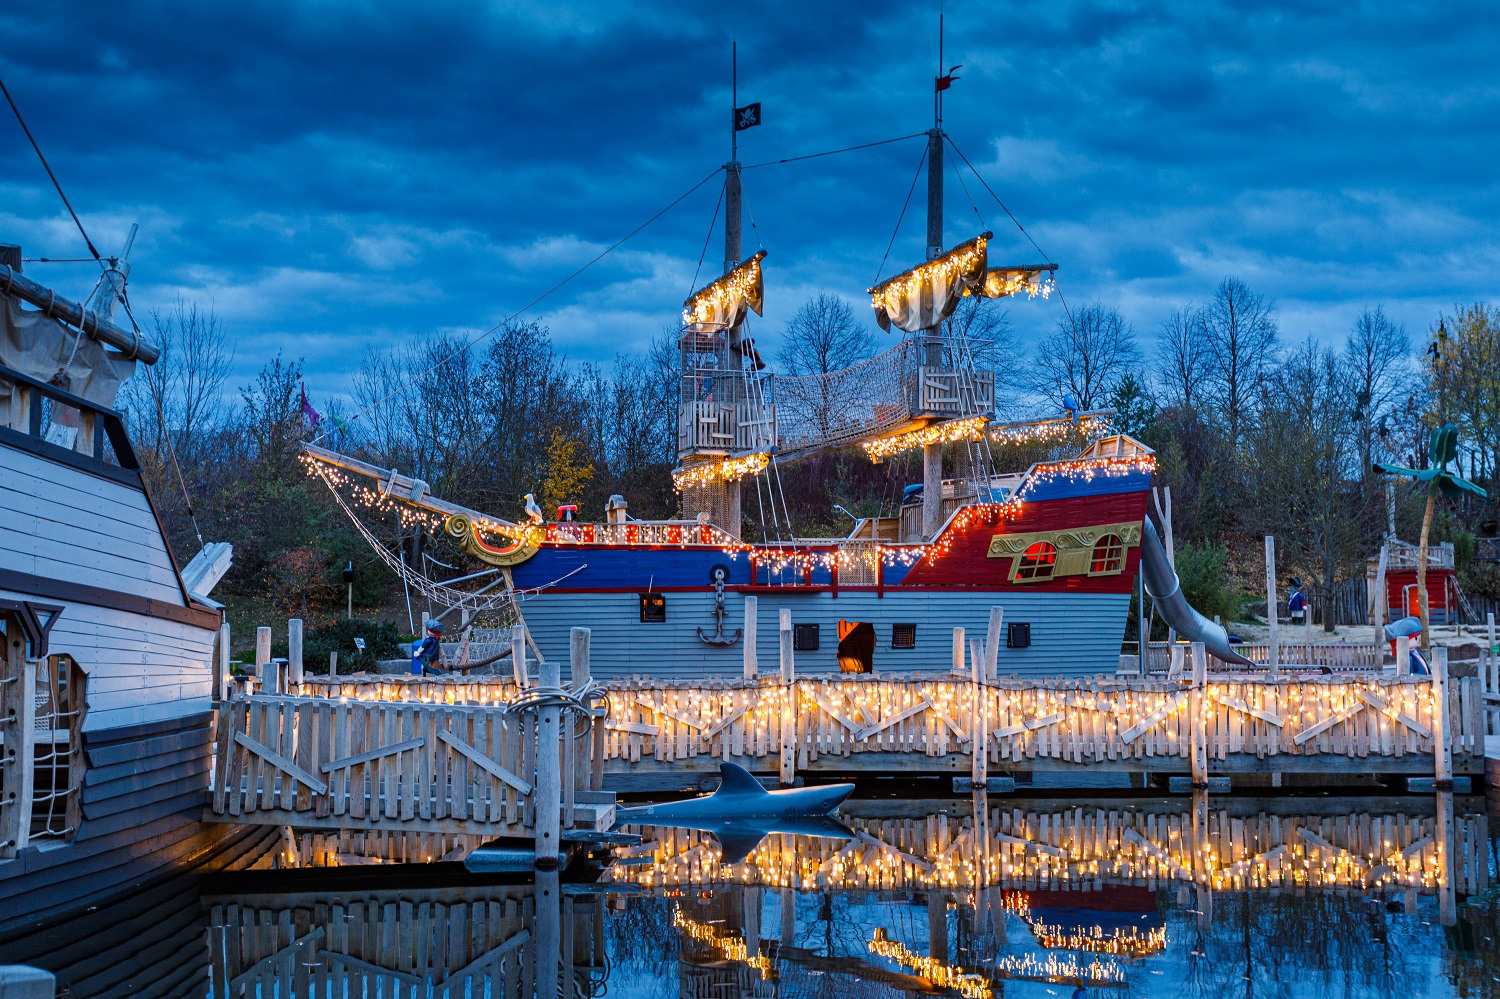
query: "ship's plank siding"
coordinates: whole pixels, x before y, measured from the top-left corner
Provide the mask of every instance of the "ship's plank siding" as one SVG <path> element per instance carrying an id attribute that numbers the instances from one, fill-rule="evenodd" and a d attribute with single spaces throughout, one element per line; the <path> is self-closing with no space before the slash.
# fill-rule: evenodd
<path id="1" fill-rule="evenodd" d="M 201 713 L 212 696 L 214 632 L 191 625 L 90 604 L 64 603 L 64 610 L 50 633 L 50 651 L 73 655 L 88 676 L 86 730 Z M 25 599 L 26 593 L 0 590 L 0 594 Z"/>
<path id="2" fill-rule="evenodd" d="M 1024 649 L 999 648 L 998 674 L 1083 676 L 1116 671 L 1129 598 L 1122 594 L 1084 594 L 952 589 L 906 592 L 887 590 L 883 598 L 870 591 L 841 591 L 837 599 L 826 593 L 759 593 L 757 656 L 762 673 L 776 672 L 779 654 L 778 618 L 781 607 L 790 608 L 793 622 L 820 624 L 820 649 L 796 652 L 797 673 L 835 673 L 838 620 L 873 622 L 878 633 L 874 661 L 876 672 L 950 669 L 952 628 L 963 626 L 969 635 L 984 635 L 991 606 L 1004 607 L 1005 621 L 1030 623 L 1032 647 Z M 711 647 L 700 640 L 697 629 L 714 634 L 713 593 L 667 593 L 667 621 L 653 624 L 640 623 L 637 594 L 568 594 L 547 592 L 527 602 L 524 610 L 529 628 L 547 657 L 567 662 L 571 626 L 591 628 L 591 663 L 596 676 L 642 675 L 661 677 L 733 676 L 742 673 L 742 646 Z M 917 624 L 916 648 L 890 649 L 892 623 Z M 743 596 L 727 592 L 725 630 L 731 635 L 743 625 Z"/>
<path id="3" fill-rule="evenodd" d="M 0 494 L 0 534 L 0 567 L 108 589 L 116 589 L 176 604 L 184 603 L 168 551 L 144 492 L 7 447 L 0 477 L 7 487 Z M 123 537 L 112 526 L 115 522 L 133 525 Z M 46 503 L 45 513 L 35 512 L 35 501 Z"/>

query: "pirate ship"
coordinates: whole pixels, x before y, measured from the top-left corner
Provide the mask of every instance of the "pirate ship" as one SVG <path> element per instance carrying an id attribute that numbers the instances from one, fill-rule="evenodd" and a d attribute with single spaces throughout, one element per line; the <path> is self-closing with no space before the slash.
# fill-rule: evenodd
<path id="1" fill-rule="evenodd" d="M 848 368 L 806 378 L 771 375 L 748 333 L 749 316 L 763 310 L 765 250 L 743 257 L 737 131 L 759 117 L 736 107 L 725 174 L 724 274 L 691 296 L 682 309 L 675 484 L 682 498 L 682 519 L 647 522 L 631 518 L 625 497 L 613 497 L 601 522 L 517 523 L 445 502 L 419 480 L 308 443 L 303 457 L 391 568 L 446 617 L 459 660 L 474 660 L 476 629 L 521 625 L 537 658 L 567 659 L 570 627 L 589 626 L 596 674 L 728 675 L 742 670 L 749 642 L 759 663 L 777 661 L 779 615 L 790 612 L 799 671 L 948 669 L 955 627 L 983 635 L 991 607 L 1004 608 L 1005 633 L 997 664 L 1001 673 L 1089 674 L 1115 670 L 1141 550 L 1154 455 L 1137 441 L 1107 432 L 1107 414 L 1076 413 L 1018 424 L 996 424 L 996 374 L 976 363 L 977 343 L 947 321 L 964 297 L 1047 296 L 1056 264 L 991 265 L 986 231 L 945 250 L 943 94 L 952 72 L 935 78 L 934 118 L 925 153 L 928 192 L 926 261 L 868 289 L 876 322 L 899 339 L 881 354 Z M 858 520 L 847 537 L 793 537 L 779 482 L 780 468 L 815 455 L 856 446 L 876 461 L 920 454 L 921 482 L 911 484 L 898 512 Z M 371 509 L 399 509 L 401 519 L 454 539 L 479 567 L 445 583 L 418 573 L 363 522 Z M 1081 425 L 1092 443 L 1080 453 L 1005 475 L 996 471 L 991 442 L 1019 437 L 1057 437 Z"/>

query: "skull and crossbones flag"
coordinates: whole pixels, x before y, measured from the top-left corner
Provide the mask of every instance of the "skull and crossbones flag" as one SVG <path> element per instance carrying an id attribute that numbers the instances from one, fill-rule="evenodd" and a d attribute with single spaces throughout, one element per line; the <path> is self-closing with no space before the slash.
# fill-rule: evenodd
<path id="1" fill-rule="evenodd" d="M 761 105 L 759 101 L 742 107 L 738 107 L 733 110 L 733 130 L 737 132 L 761 125 Z"/>

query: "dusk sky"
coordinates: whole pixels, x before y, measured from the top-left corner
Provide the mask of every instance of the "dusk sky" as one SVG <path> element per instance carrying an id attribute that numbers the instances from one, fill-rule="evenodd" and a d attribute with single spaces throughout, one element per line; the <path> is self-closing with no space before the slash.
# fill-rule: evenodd
<path id="1" fill-rule="evenodd" d="M 139 316 L 183 298 L 214 309 L 234 339 L 236 386 L 279 351 L 305 360 L 314 398 L 345 393 L 365 351 L 444 332 L 482 333 L 692 187 L 727 159 L 731 31 L 739 32 L 740 102 L 761 101 L 765 124 L 740 136 L 745 165 L 921 132 L 930 127 L 938 3 L 693 3 L 263 2 L 18 0 L 0 7 L 0 71 L 100 250 L 117 249 L 133 220 L 142 226 L 132 257 L 131 297 Z M 964 65 L 946 103 L 946 130 L 1052 259 L 1070 305 L 1098 301 L 1120 308 L 1146 345 L 1172 309 L 1203 300 L 1231 273 L 1275 302 L 1284 341 L 1340 341 L 1361 308 L 1379 303 L 1418 340 L 1440 311 L 1492 297 L 1500 244 L 1495 224 L 1500 96 L 1494 65 L 1500 6 L 1323 2 L 1005 4 L 947 0 L 947 63 Z M 821 290 L 846 296 L 875 331 L 867 297 L 923 149 L 920 138 L 746 173 L 746 254 L 764 245 L 767 311 L 754 333 L 770 343 L 795 307 Z M 533 310 L 571 359 L 607 361 L 675 321 L 691 284 L 721 185 L 714 177 L 665 216 Z M 0 241 L 21 242 L 27 256 L 79 256 L 85 248 L 7 108 L 0 130 Z M 964 177 L 978 213 L 949 167 L 947 243 L 993 228 L 992 263 L 1026 263 L 1039 257 L 971 174 Z M 924 194 L 919 186 L 882 276 L 922 259 Z M 1032 337 L 1062 315 L 1057 299 L 1009 303 L 1017 331 Z M 92 285 L 86 265 L 27 264 L 29 274 L 79 297 Z M 698 285 L 722 263 L 721 233 L 714 231 Z"/>

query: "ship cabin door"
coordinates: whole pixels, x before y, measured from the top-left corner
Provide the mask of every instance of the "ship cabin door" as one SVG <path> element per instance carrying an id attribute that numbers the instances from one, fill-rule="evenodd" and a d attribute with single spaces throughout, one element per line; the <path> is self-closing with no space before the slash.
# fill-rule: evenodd
<path id="1" fill-rule="evenodd" d="M 873 654 L 876 643 L 876 634 L 872 623 L 866 622 L 852 622 L 840 620 L 838 624 L 839 639 L 837 653 L 840 671 L 844 673 L 873 673 Z"/>

